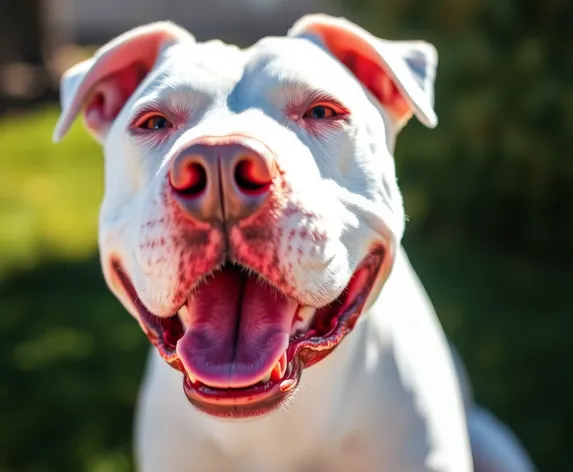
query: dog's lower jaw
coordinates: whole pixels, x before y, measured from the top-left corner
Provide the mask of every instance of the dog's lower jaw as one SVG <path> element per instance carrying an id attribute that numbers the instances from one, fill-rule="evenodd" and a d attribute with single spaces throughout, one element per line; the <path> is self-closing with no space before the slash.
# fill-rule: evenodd
<path id="1" fill-rule="evenodd" d="M 298 389 L 282 408 L 265 416 L 241 420 L 227 420 L 208 415 L 191 406 L 180 388 L 184 375 L 169 366 L 153 348 L 150 355 L 148 369 L 141 391 L 137 411 L 137 452 L 142 464 L 150 463 L 148 447 L 154 451 L 165 447 L 164 460 L 175 462 L 183 450 L 188 451 L 187 457 L 195 457 L 192 463 L 201 464 L 200 471 L 243 470 L 288 471 L 299 470 L 301 461 L 321 450 L 317 457 L 321 456 L 326 444 L 333 441 L 333 445 L 354 433 L 359 425 L 333 422 L 334 418 L 359 418 L 363 403 L 358 397 L 361 385 L 365 385 L 364 370 L 359 367 L 367 339 L 369 313 L 362 313 L 364 318 L 330 355 L 305 371 Z M 190 464 L 184 464 L 165 462 L 163 470 L 184 471 Z M 176 438 L 173 443 L 162 438 L 158 431 L 164 431 L 169 438 Z M 241 456 L 247 463 L 255 464 L 252 469 L 239 464 Z M 140 472 L 152 472 L 157 469 L 148 468 Z M 317 472 L 335 470 L 316 468 Z"/>

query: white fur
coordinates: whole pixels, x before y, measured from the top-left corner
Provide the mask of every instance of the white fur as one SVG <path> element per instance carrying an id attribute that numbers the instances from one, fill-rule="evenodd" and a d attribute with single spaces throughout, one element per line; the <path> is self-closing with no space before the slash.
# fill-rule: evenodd
<path id="1" fill-rule="evenodd" d="M 196 137 L 242 133 L 254 137 L 274 151 L 290 191 L 280 203 L 269 240 L 258 250 L 269 260 L 276 255 L 277 266 L 255 267 L 272 281 L 282 277 L 283 289 L 302 304 L 319 307 L 337 298 L 348 282 L 350 276 L 374 242 L 388 248 L 390 274 L 376 289 L 358 326 L 331 355 L 304 372 L 298 392 L 284 409 L 250 422 L 225 422 L 208 417 L 190 406 L 182 391 L 182 376 L 152 351 L 138 406 L 136 437 L 137 460 L 141 472 L 184 472 L 197 471 L 278 472 L 315 471 L 469 472 L 473 470 L 466 417 L 458 380 L 447 343 L 431 304 L 400 246 L 405 217 L 393 159 L 395 137 L 400 127 L 339 61 L 330 54 L 312 28 L 329 21 L 370 45 L 420 120 L 432 128 L 437 122 L 433 107 L 433 84 L 438 56 L 432 46 L 421 42 L 383 42 L 348 21 L 315 14 L 300 20 L 285 38 L 266 38 L 244 51 L 217 41 L 199 43 L 173 24 L 159 23 L 125 33 L 89 60 L 72 69 L 62 80 L 62 116 L 54 137 L 61 139 L 90 92 L 83 82 L 97 85 L 112 99 L 113 84 L 99 83 L 104 61 L 133 40 L 149 46 L 129 53 L 150 59 L 145 51 L 156 51 L 151 70 L 113 121 L 91 130 L 103 144 L 105 159 L 105 196 L 101 207 L 99 241 L 103 271 L 110 288 L 135 317 L 136 309 L 113 281 L 109 268 L 110 256 L 119 256 L 143 303 L 157 316 L 170 316 L 182 303 L 181 283 L 193 286 L 216 262 L 221 250 L 221 235 L 204 223 L 184 228 L 165 203 L 167 172 L 172 157 Z M 347 123 L 313 134 L 301 124 L 300 117 L 285 115 L 283 106 L 312 89 L 332 94 L 352 112 Z M 137 110 L 162 100 L 188 115 L 185 122 L 166 140 L 154 143 L 126 132 Z M 230 233 L 231 249 L 239 260 L 254 265 L 257 261 L 239 229 Z M 190 255 L 183 233 L 203 231 L 205 242 Z M 287 239 L 292 229 L 297 236 Z"/>

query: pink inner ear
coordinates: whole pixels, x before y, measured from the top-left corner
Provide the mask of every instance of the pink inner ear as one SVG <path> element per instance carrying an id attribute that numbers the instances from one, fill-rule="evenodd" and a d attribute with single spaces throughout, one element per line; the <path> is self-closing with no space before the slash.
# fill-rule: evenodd
<path id="1" fill-rule="evenodd" d="M 395 119 L 401 120 L 411 112 L 410 108 L 407 103 L 403 98 L 395 84 L 381 67 L 365 57 L 354 51 L 350 50 L 345 52 L 340 59 L 343 64 L 352 71 L 357 78 L 378 100 L 389 112 Z"/>
<path id="2" fill-rule="evenodd" d="M 332 25 L 320 24 L 313 28 L 321 37 L 329 49 L 357 78 L 379 101 L 394 119 L 400 121 L 412 114 L 410 107 L 386 71 L 378 60 L 378 54 L 369 44 L 347 31 Z"/>
<path id="3" fill-rule="evenodd" d="M 91 93 L 91 97 L 88 101 L 84 112 L 85 118 L 86 126 L 97 134 L 101 134 L 115 119 L 120 112 L 126 102 L 133 93 L 144 78 L 148 71 L 144 64 L 140 63 L 133 63 L 127 67 L 106 77 L 98 83 Z"/>

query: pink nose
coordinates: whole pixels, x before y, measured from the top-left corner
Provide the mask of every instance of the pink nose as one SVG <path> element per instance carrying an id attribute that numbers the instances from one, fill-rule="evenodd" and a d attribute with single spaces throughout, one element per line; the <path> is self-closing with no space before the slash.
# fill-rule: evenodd
<path id="1" fill-rule="evenodd" d="M 186 214 L 196 220 L 235 222 L 254 214 L 268 198 L 271 185 L 276 174 L 276 166 L 274 157 L 263 144 L 253 139 L 219 138 L 209 138 L 193 144 L 176 155 L 172 162 L 169 176 L 175 199 Z"/>

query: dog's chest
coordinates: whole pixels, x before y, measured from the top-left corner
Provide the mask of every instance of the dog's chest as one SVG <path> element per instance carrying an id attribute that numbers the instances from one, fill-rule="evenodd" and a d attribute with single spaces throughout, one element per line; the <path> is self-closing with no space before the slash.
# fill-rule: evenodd
<path id="1" fill-rule="evenodd" d="M 316 443 L 314 448 L 300 448 L 296 436 L 281 443 L 278 450 L 271 446 L 271 449 L 266 448 L 261 444 L 256 453 L 248 453 L 241 458 L 237 457 L 230 461 L 235 465 L 233 469 L 237 472 L 347 472 L 351 470 L 357 472 L 379 472 L 373 465 L 375 461 L 375 452 L 365 437 L 354 434 L 350 434 L 343 439 L 335 442 L 327 441 Z"/>

